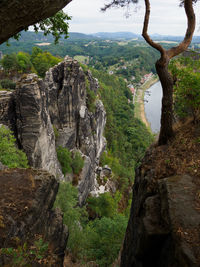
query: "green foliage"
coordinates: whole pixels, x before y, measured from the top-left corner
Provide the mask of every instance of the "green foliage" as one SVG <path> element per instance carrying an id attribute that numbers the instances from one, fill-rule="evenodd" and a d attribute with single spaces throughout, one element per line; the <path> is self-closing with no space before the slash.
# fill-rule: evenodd
<path id="1" fill-rule="evenodd" d="M 88 215 L 84 207 L 80 208 L 77 204 L 78 199 L 77 194 L 78 193 L 77 188 L 73 187 L 70 183 L 61 183 L 59 189 L 56 199 L 55 206 L 61 208 L 64 215 L 63 219 L 65 224 L 69 227 L 69 237 L 68 246 L 74 258 L 84 263 L 86 267 L 88 261 L 94 261 L 101 267 L 110 265 L 118 255 L 123 239 L 127 224 L 127 218 L 121 214 L 117 214 L 117 205 L 121 197 L 119 191 L 114 198 L 108 193 L 99 196 L 100 200 L 97 200 L 100 209 L 102 213 L 106 214 L 107 217 L 104 217 L 88 222 Z M 106 205 L 104 212 L 103 210 L 103 205 Z"/>
<path id="2" fill-rule="evenodd" d="M 18 167 L 27 168 L 28 166 L 28 161 L 25 153 L 17 148 L 15 144 L 15 139 L 10 130 L 3 126 L 1 126 L 0 129 L 0 162 L 10 168 L 14 168 Z"/>
<path id="3" fill-rule="evenodd" d="M 18 71 L 23 73 L 28 72 L 30 72 L 32 67 L 32 64 L 30 59 L 30 55 L 28 53 L 20 52 L 19 52 L 16 57 L 17 59 L 17 69 Z"/>
<path id="4" fill-rule="evenodd" d="M 76 151 L 73 156 L 72 153 L 66 148 L 64 148 L 60 146 L 57 149 L 57 156 L 62 168 L 62 171 L 65 176 L 66 173 L 70 173 L 79 174 L 84 165 L 84 160 L 83 160 L 81 155 L 80 152 Z"/>
<path id="5" fill-rule="evenodd" d="M 59 136 L 59 132 L 55 125 L 53 125 L 53 128 L 56 141 L 57 140 Z"/>
<path id="6" fill-rule="evenodd" d="M 74 174 L 79 174 L 82 169 L 84 165 L 84 161 L 80 153 L 81 152 L 76 151 L 73 157 L 71 165 L 72 169 Z"/>
<path id="7" fill-rule="evenodd" d="M 107 142 L 107 147 L 108 153 L 103 155 L 101 159 L 101 165 L 109 165 L 113 172 L 113 179 L 117 180 L 118 188 L 122 193 L 130 187 L 133 182 L 134 176 L 134 170 L 140 163 L 140 161 L 146 150 L 153 140 L 153 137 L 144 124 L 134 117 L 134 107 L 132 103 L 129 103 L 130 97 L 128 90 L 127 85 L 122 78 L 119 78 L 114 75 L 110 76 L 104 72 L 93 70 L 92 71 L 93 76 L 99 80 L 100 86 L 99 93 L 105 107 L 107 116 L 107 121 L 105 129 L 105 135 Z"/>
<path id="8" fill-rule="evenodd" d="M 41 237 L 40 239 L 35 241 L 34 243 L 34 247 L 33 247 L 34 249 L 29 252 L 34 255 L 35 255 L 36 259 L 43 259 L 48 249 L 48 243 L 45 243 Z"/>
<path id="9" fill-rule="evenodd" d="M 189 58 L 180 58 L 173 61 L 170 65 L 170 69 L 175 81 L 174 91 L 175 103 L 175 111 L 180 118 L 184 118 L 184 117 L 193 115 L 194 121 L 196 121 L 198 116 L 200 112 L 200 75 L 199 71 L 200 64 L 200 60 L 193 60 Z"/>
<path id="10" fill-rule="evenodd" d="M 62 59 L 53 56 L 48 52 L 41 52 L 39 49 L 33 48 L 33 52 L 31 58 L 32 63 L 36 71 L 39 76 L 44 77 L 47 70 L 62 61 L 60 60 Z"/>
<path id="11" fill-rule="evenodd" d="M 36 24 L 33 25 L 34 29 L 35 32 L 37 33 L 42 30 L 45 36 L 51 34 L 54 38 L 54 42 L 56 45 L 63 34 L 65 38 L 68 38 L 68 32 L 69 24 L 65 21 L 71 20 L 71 16 L 70 18 L 65 12 L 61 10 L 62 11 L 57 12 L 54 16 L 48 18 L 41 21 Z M 21 33 L 17 33 L 19 34 L 15 34 L 13 38 L 17 40 L 19 40 Z M 28 28 L 24 30 L 27 31 L 28 29 Z"/>
<path id="12" fill-rule="evenodd" d="M 4 255 L 8 256 L 11 260 L 12 261 L 8 264 L 12 264 L 12 266 L 32 266 L 31 262 L 32 264 L 36 259 L 36 261 L 39 260 L 41 261 L 46 255 L 48 248 L 48 243 L 44 243 L 44 242 L 41 238 L 38 240 L 36 240 L 30 250 L 26 242 L 21 246 L 19 246 L 16 248 L 11 248 L 13 247 L 7 248 L 1 248 L 0 251 L 0 255 Z"/>
<path id="13" fill-rule="evenodd" d="M 95 91 L 93 91 L 90 89 L 90 85 L 88 80 L 86 77 L 86 89 L 87 95 L 86 104 L 89 111 L 94 113 L 95 111 L 95 106 L 96 96 L 94 92 Z"/>
<path id="14" fill-rule="evenodd" d="M 127 218 L 122 215 L 118 214 L 112 218 L 105 217 L 91 221 L 85 229 L 87 238 L 87 242 L 85 244 L 84 250 L 84 254 L 88 261 L 95 261 L 99 266 L 104 267 L 111 266 L 111 265 L 117 257 L 123 241 L 124 235 L 127 225 Z"/>
<path id="15" fill-rule="evenodd" d="M 60 36 L 64 34 L 65 38 L 69 37 L 68 36 L 68 30 L 69 26 L 68 23 L 66 23 L 67 20 L 71 20 L 71 16 L 70 18 L 64 11 L 59 11 L 53 16 L 42 21 L 37 24 L 34 25 L 34 29 L 36 33 L 37 32 L 40 30 L 43 31 L 45 36 L 49 34 L 52 34 L 54 38 L 55 44 L 57 44 L 59 39 L 62 37 Z"/>
<path id="16" fill-rule="evenodd" d="M 18 54 L 12 53 L 14 54 L 6 55 L 4 56 L 0 63 L 2 66 L 4 70 L 4 71 L 9 72 L 14 71 L 24 73 L 29 72 L 34 69 L 32 69 L 32 64 L 30 59 L 30 55 L 27 53 L 22 52 L 18 52 Z"/>
<path id="17" fill-rule="evenodd" d="M 4 80 L 0 80 L 0 82 L 1 88 L 5 89 L 9 89 L 14 90 L 16 87 L 16 83 L 15 83 L 8 79 L 2 79 Z"/>
<path id="18" fill-rule="evenodd" d="M 4 71 L 9 72 L 13 71 L 17 72 L 22 73 L 36 72 L 40 77 L 44 77 L 47 70 L 60 62 L 61 62 L 62 59 L 57 57 L 52 56 L 51 53 L 47 52 L 43 52 L 42 49 L 41 49 L 37 47 L 33 47 L 31 56 L 27 53 L 22 52 L 18 52 L 17 54 L 14 53 L 9 55 L 5 55 L 1 61 L 0 63 L 4 70 Z"/>
<path id="19" fill-rule="evenodd" d="M 87 220 L 85 207 L 81 208 L 77 205 L 78 200 L 77 193 L 78 195 L 78 190 L 69 183 L 60 183 L 59 190 L 56 199 L 55 203 L 55 207 L 59 207 L 62 211 L 64 215 L 63 218 L 63 222 L 68 226 L 69 230 L 69 235 L 68 246 L 75 258 L 76 257 L 80 254 L 80 253 L 82 249 L 82 243 L 84 239 L 83 225 L 84 225 L 86 220 Z"/>
<path id="20" fill-rule="evenodd" d="M 116 193 L 114 197 L 108 192 L 102 194 L 100 194 L 99 197 L 89 197 L 88 200 L 88 205 L 90 209 L 94 212 L 95 212 L 98 217 L 115 217 L 113 216 L 117 214 L 118 206 L 118 204 L 121 199 L 121 194 L 118 192 Z"/>
<path id="21" fill-rule="evenodd" d="M 71 152 L 66 148 L 64 148 L 60 146 L 57 149 L 57 156 L 62 168 L 62 171 L 64 175 L 67 173 L 72 173 L 71 162 L 72 164 Z"/>
<path id="22" fill-rule="evenodd" d="M 13 70 L 16 70 L 17 68 L 17 57 L 15 53 L 11 53 L 13 54 L 5 55 L 3 58 L 0 62 L 1 65 L 5 71 L 9 72 Z"/>
<path id="23" fill-rule="evenodd" d="M 118 158 L 121 163 L 126 167 L 133 166 L 133 160 L 138 163 L 143 156 L 146 149 L 153 139 L 151 135 L 147 129 L 144 124 L 134 117 L 134 111 L 133 106 L 129 104 L 127 99 L 126 90 L 129 90 L 126 84 L 122 79 L 117 77 L 113 75 L 111 76 L 100 71 L 92 70 L 93 76 L 99 79 L 100 85 L 100 92 L 101 98 L 104 104 L 107 114 L 107 122 L 105 131 L 105 135 L 108 143 L 108 147 L 113 156 Z"/>

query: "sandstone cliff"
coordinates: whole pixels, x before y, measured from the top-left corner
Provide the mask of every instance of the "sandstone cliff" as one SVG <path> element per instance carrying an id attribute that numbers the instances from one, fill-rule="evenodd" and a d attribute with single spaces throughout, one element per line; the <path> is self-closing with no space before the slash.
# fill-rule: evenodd
<path id="1" fill-rule="evenodd" d="M 176 134 L 176 138 L 170 142 L 167 146 L 153 147 L 148 151 L 141 165 L 136 174 L 136 178 L 133 188 L 133 198 L 130 217 L 126 233 L 121 260 L 121 266 L 126 267 L 147 267 L 151 266 L 156 267 L 196 267 L 200 266 L 200 177 L 199 153 L 200 145 L 197 141 L 199 134 L 199 126 L 188 123 L 179 129 Z"/>
<path id="2" fill-rule="evenodd" d="M 0 92 L 0 123 L 5 124 L 14 131 L 19 146 L 27 154 L 29 162 L 32 167 L 46 170 L 60 179 L 64 178 L 61 171 L 61 167 L 57 159 L 56 147 L 60 146 L 65 147 L 71 150 L 75 149 L 80 151 L 85 163 L 82 172 L 80 173 L 77 185 L 79 189 L 79 203 L 83 204 L 88 195 L 94 188 L 96 184 L 95 178 L 100 156 L 105 147 L 106 142 L 103 133 L 106 120 L 105 111 L 102 102 L 97 98 L 98 80 L 94 79 L 89 71 L 84 72 L 78 63 L 70 58 L 66 58 L 63 62 L 52 68 L 47 72 L 44 81 L 33 74 L 24 75 L 17 85 L 15 92 Z M 88 103 L 88 91 L 92 91 L 96 98 L 93 104 L 94 110 L 89 110 Z M 55 130 L 57 134 L 55 138 Z"/>
<path id="3" fill-rule="evenodd" d="M 62 266 L 62 265 L 68 234 L 67 226 L 63 225 L 61 212 L 57 209 L 52 211 L 52 207 L 55 200 L 58 189 L 58 182 L 54 176 L 44 171 L 28 169 L 5 169 L 0 172 L 0 248 L 18 247 L 18 252 L 20 254 L 19 247 L 23 247 L 26 242 L 27 247 L 24 251 L 23 257 L 28 259 L 27 265 L 28 264 L 32 263 L 32 266 Z M 30 252 L 34 247 L 33 245 L 39 238 L 48 243 L 48 250 L 45 258 L 41 260 L 39 264 Z M 10 259 L 4 255 L 0 255 L 0 266 L 4 266 Z M 11 253 L 11 259 L 12 261 L 14 257 Z"/>

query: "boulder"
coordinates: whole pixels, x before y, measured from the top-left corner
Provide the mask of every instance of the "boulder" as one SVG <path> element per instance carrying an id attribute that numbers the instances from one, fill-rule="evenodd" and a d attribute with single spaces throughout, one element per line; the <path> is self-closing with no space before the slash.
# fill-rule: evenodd
<path id="1" fill-rule="evenodd" d="M 130 217 L 126 233 L 121 259 L 121 266 L 126 267 L 132 266 L 139 267 L 145 267 L 149 266 L 160 267 L 196 267 L 200 266 L 200 211 L 196 203 L 198 191 L 192 177 L 186 174 L 173 176 L 158 180 L 154 179 L 151 172 L 144 174 L 141 166 L 137 173 L 133 189 L 133 198 Z"/>
<path id="2" fill-rule="evenodd" d="M 16 248 L 22 246 L 26 243 L 29 249 L 39 238 L 48 243 L 49 254 L 51 255 L 51 259 L 55 262 L 55 266 L 62 266 L 66 246 L 68 237 L 68 229 L 63 223 L 62 213 L 57 209 L 53 210 L 53 205 L 55 200 L 59 185 L 54 176 L 42 170 L 24 169 L 7 169 L 0 172 L 0 248 L 7 248 L 12 247 Z M 8 259 L 2 255 L 0 258 L 0 265 L 4 266 L 9 259 Z"/>

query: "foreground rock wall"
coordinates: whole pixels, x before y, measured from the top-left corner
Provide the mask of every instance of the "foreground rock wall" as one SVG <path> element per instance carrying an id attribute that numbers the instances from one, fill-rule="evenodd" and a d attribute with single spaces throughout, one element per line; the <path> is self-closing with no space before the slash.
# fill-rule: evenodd
<path id="1" fill-rule="evenodd" d="M 133 189 L 133 199 L 130 217 L 126 233 L 121 259 L 121 267 L 147 267 L 151 266 L 158 267 L 196 267 L 200 266 L 200 216 L 198 188 L 191 176 L 185 174 L 172 176 L 167 178 L 157 179 L 154 175 L 153 165 L 147 172 L 145 167 L 146 163 L 151 164 L 151 153 L 149 152 L 143 162 L 137 173 Z"/>
<path id="2" fill-rule="evenodd" d="M 7 248 L 12 247 L 16 248 L 22 246 L 26 243 L 28 248 L 34 245 L 34 242 L 38 240 L 39 236 L 43 241 L 48 243 L 48 254 L 51 256 L 45 261 L 48 262 L 44 266 L 58 266 L 62 266 L 68 235 L 68 231 L 67 226 L 63 225 L 61 212 L 58 209 L 52 210 L 58 189 L 58 183 L 54 176 L 44 171 L 28 169 L 6 169 L 0 171 L 0 248 Z M 4 266 L 9 259 L 4 256 L 0 256 L 0 266 Z M 41 265 L 31 265 L 34 266 L 43 266 L 41 263 Z M 54 263 L 51 265 L 50 262 Z"/>

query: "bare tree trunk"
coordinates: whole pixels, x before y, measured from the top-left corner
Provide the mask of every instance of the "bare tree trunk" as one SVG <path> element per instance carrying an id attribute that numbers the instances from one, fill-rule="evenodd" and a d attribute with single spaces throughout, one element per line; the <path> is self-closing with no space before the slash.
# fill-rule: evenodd
<path id="1" fill-rule="evenodd" d="M 161 145 L 166 144 L 169 139 L 174 136 L 172 125 L 173 115 L 173 81 L 172 77 L 168 71 L 168 67 L 169 59 L 167 58 L 160 58 L 156 63 L 156 69 L 162 86 L 163 94 L 162 103 L 161 124 L 160 134 L 159 136 L 158 145 Z"/>
<path id="2" fill-rule="evenodd" d="M 178 55 L 187 49 L 191 42 L 192 38 L 195 28 L 195 16 L 193 8 L 193 0 L 184 0 L 183 3 L 185 10 L 187 18 L 187 28 L 184 40 L 175 47 L 173 47 L 168 50 L 164 49 L 161 45 L 153 41 L 150 37 L 148 33 L 148 29 L 150 13 L 151 8 L 150 7 L 150 0 L 145 0 L 145 5 L 146 9 L 143 27 L 143 32 L 142 34 L 147 43 L 160 52 L 161 57 L 156 63 L 156 68 L 158 76 L 159 76 L 163 91 L 162 107 L 161 124 L 161 128 L 159 138 L 158 145 L 162 145 L 166 144 L 169 139 L 174 135 L 172 126 L 173 112 L 173 80 L 168 70 L 168 66 L 170 59 Z"/>

